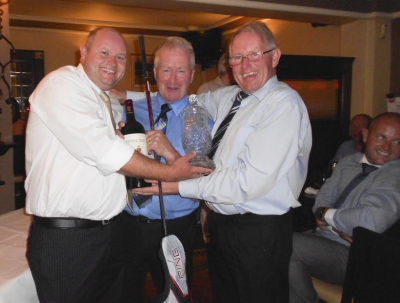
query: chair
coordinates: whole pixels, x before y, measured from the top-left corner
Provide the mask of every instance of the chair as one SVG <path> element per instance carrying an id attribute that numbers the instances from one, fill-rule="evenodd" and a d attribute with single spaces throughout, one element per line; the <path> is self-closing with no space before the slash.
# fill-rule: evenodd
<path id="1" fill-rule="evenodd" d="M 400 302 L 400 291 L 399 287 L 400 279 L 400 240 L 399 236 L 400 225 L 399 220 L 395 225 L 390 228 L 383 234 L 379 234 L 370 230 L 360 227 L 353 228 L 353 244 L 351 245 L 345 279 L 343 287 L 342 303 L 350 303 L 353 297 L 354 303 L 374 303 L 379 302 L 392 303 L 396 303 Z"/>
<path id="2" fill-rule="evenodd" d="M 313 283 L 320 299 L 328 303 L 364 303 L 391 302 L 396 303 L 400 302 L 400 293 L 399 289 L 400 275 L 400 220 L 399 220 L 382 234 L 377 233 L 362 227 L 356 227 L 353 231 L 353 243 L 350 248 L 349 257 L 346 272 L 345 281 L 343 286 L 335 285 L 321 281 L 313 277 Z"/>

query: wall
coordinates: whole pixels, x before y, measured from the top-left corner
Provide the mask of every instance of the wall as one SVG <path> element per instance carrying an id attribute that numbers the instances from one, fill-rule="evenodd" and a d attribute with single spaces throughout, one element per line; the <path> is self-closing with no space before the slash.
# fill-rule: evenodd
<path id="1" fill-rule="evenodd" d="M 400 93 L 400 33 L 400 18 L 398 18 L 392 21 L 391 49 L 391 76 L 390 89 L 390 93 Z"/>
<path id="2" fill-rule="evenodd" d="M 17 49 L 43 50 L 45 54 L 45 72 L 46 74 L 64 65 L 74 65 L 78 62 L 79 54 L 79 46 L 83 44 L 87 33 L 83 32 L 78 32 L 54 30 L 54 31 L 38 29 L 18 28 L 10 28 L 10 34 Z M 313 28 L 310 23 L 291 22 L 279 20 L 266 20 L 267 23 L 275 33 L 280 47 L 285 54 L 292 54 L 334 56 L 340 56 L 340 27 L 336 26 L 332 26 Z M 216 77 L 216 66 L 210 67 L 208 71 L 202 73 L 200 66 L 196 66 L 195 77 L 192 84 L 189 89 L 189 93 L 194 93 L 201 84 L 210 80 Z M 158 45 L 163 39 L 163 37 L 157 36 L 145 36 L 146 54 L 154 54 Z M 137 35 L 124 35 L 128 43 L 130 54 L 140 54 Z M 117 88 L 126 89 L 131 89 L 131 83 L 132 71 L 130 66 L 133 63 L 129 61 L 129 67 L 123 80 L 118 84 Z M 226 41 L 229 41 L 230 35 L 224 37 Z"/>
<path id="3" fill-rule="evenodd" d="M 0 186 L 0 214 L 8 212 L 15 209 L 14 202 L 14 191 L 13 168 L 13 156 L 12 149 L 9 149 L 6 154 L 0 157 L 0 180 L 5 181 L 5 185 Z M 6 104 L 4 100 L 8 98 L 8 91 L 6 86 L 1 79 L 0 82 L 0 87 L 3 96 L 0 99 L 0 106 L 2 109 L 2 114 L 0 114 L 0 124 L 1 140 L 7 142 L 13 142 L 12 131 L 12 124 L 11 119 L 12 115 L 10 105 Z M 10 40 L 9 27 L 9 18 L 8 5 L 4 5 L 0 7 L 3 12 L 1 18 L 2 34 Z M 6 41 L 3 38 L 0 42 L 0 61 L 3 65 L 10 60 L 10 48 Z M 6 79 L 10 79 L 9 72 L 9 66 L 8 64 L 4 75 Z"/>
<path id="4" fill-rule="evenodd" d="M 369 19 L 359 20 L 342 26 L 342 56 L 356 57 L 353 65 L 352 98 L 351 111 L 351 116 L 360 113 L 365 113 L 374 116 L 387 110 L 386 103 L 386 94 L 389 93 L 390 85 L 390 48 L 391 24 L 389 20 L 374 18 Z M 385 37 L 381 39 L 381 28 L 382 24 L 386 24 Z"/>

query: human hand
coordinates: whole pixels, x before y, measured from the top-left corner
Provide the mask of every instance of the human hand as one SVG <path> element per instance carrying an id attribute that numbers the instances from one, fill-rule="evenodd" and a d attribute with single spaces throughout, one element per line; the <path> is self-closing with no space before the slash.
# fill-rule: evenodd
<path id="1" fill-rule="evenodd" d="M 127 97 L 127 92 L 124 90 L 111 89 L 110 92 L 110 96 L 117 99 L 120 103 L 122 105 L 124 105 L 125 101 Z"/>
<path id="2" fill-rule="evenodd" d="M 320 229 L 328 231 L 329 230 L 328 225 L 325 220 L 316 219 L 316 223 L 317 227 L 321 228 Z"/>
<path id="3" fill-rule="evenodd" d="M 159 190 L 158 183 L 151 183 L 154 184 L 150 187 L 144 187 L 140 188 L 132 189 L 132 192 L 136 194 L 147 195 L 159 195 Z M 178 183 L 179 182 L 162 182 L 162 191 L 163 195 L 179 194 Z"/>
<path id="4" fill-rule="evenodd" d="M 124 139 L 124 135 L 122 133 L 120 129 L 116 129 L 116 135 L 123 139 Z"/>
<path id="5" fill-rule="evenodd" d="M 213 171 L 210 169 L 191 165 L 188 161 L 195 157 L 196 153 L 197 152 L 193 151 L 177 159 L 171 166 L 173 170 L 173 176 L 176 176 L 176 178 L 172 178 L 175 180 L 167 180 L 170 181 L 177 181 L 201 177 L 201 176 L 210 174 Z"/>
<path id="6" fill-rule="evenodd" d="M 340 231 L 337 229 L 333 227 L 332 226 L 332 230 L 336 232 L 340 237 L 350 243 L 353 243 L 353 240 L 351 236 L 345 233 Z"/>
<path id="7" fill-rule="evenodd" d="M 161 156 L 165 159 L 167 164 L 171 164 L 175 162 L 181 156 L 177 150 L 172 146 L 170 142 L 162 131 L 158 130 L 152 130 L 146 132 L 146 136 L 147 148 L 150 155 L 154 151 L 157 155 Z"/>

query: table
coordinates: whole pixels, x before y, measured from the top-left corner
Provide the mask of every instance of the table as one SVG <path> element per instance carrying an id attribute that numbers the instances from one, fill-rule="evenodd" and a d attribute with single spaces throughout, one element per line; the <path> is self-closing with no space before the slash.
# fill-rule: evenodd
<path id="1" fill-rule="evenodd" d="M 31 272 L 25 256 L 26 252 L 26 243 L 30 225 L 32 218 L 24 213 L 25 209 L 20 209 L 1 215 L 0 216 L 0 303 L 37 303 L 39 302 Z"/>

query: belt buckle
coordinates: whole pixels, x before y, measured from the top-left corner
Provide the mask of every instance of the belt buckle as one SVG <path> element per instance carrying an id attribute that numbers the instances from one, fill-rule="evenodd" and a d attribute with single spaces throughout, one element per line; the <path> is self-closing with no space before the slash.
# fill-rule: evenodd
<path id="1" fill-rule="evenodd" d="M 112 223 L 113 219 L 113 218 L 106 220 L 102 220 L 101 222 L 101 226 L 105 226 L 111 223 Z"/>

